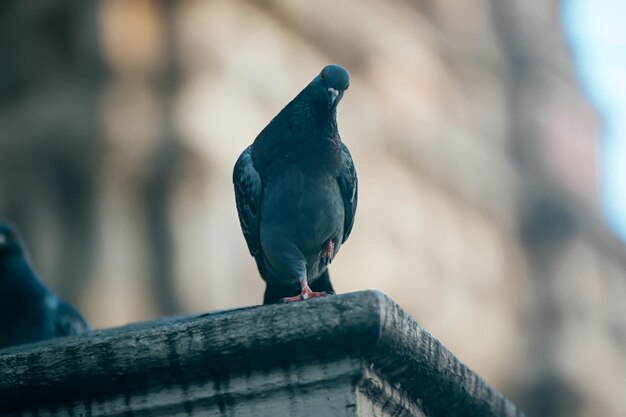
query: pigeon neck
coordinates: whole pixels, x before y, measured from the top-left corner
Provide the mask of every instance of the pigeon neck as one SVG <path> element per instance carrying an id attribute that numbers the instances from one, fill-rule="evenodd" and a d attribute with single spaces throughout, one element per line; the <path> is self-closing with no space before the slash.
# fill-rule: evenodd
<path id="1" fill-rule="evenodd" d="M 25 257 L 24 251 L 20 245 L 14 244 L 10 244 L 12 245 L 5 246 L 0 249 L 0 265 L 10 264 L 10 263 L 18 261 Z"/>
<path id="2" fill-rule="evenodd" d="M 294 127 L 293 132 L 293 137 L 286 143 L 287 147 L 293 149 L 297 155 L 301 157 L 303 164 L 311 163 L 316 166 L 322 161 L 335 159 L 331 157 L 336 154 L 339 148 L 340 141 L 336 119 L 336 110 L 327 108 L 329 106 L 317 107 L 312 106 L 304 109 L 303 114 L 292 119 L 291 124 Z"/>
<path id="3" fill-rule="evenodd" d="M 12 287 L 19 288 L 38 286 L 38 281 L 35 277 L 31 269 L 29 262 L 21 248 L 17 248 L 10 253 L 4 252 L 0 254 L 0 279 L 2 282 L 3 286 L 10 282 Z"/>
<path id="4" fill-rule="evenodd" d="M 307 142 L 312 142 L 321 145 L 325 142 L 332 142 L 338 140 L 338 130 L 336 118 L 336 106 L 329 107 L 325 97 L 317 97 L 312 100 L 310 98 L 298 96 L 293 102 L 294 108 L 292 112 L 287 112 L 290 116 L 290 125 L 294 126 L 294 133 L 297 132 L 295 136 L 301 136 L 297 139 Z"/>
<path id="5" fill-rule="evenodd" d="M 336 118 L 336 106 L 329 107 L 326 96 L 316 94 L 316 90 L 309 87 L 304 90 L 281 111 L 260 134 L 253 145 L 253 162 L 261 174 L 289 164 L 296 164 L 305 169 L 326 169 L 330 165 L 338 165 L 340 150 L 340 141 Z"/>

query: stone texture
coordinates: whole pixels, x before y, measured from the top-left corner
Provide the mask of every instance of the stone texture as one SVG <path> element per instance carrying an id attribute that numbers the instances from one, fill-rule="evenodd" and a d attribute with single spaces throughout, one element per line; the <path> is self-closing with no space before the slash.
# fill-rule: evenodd
<path id="1" fill-rule="evenodd" d="M 8 349 L 0 353 L 0 410 L 5 416 L 142 415 L 314 416 L 324 415 L 341 416 L 523 416 L 511 403 L 460 362 L 438 341 L 416 323 L 391 300 L 379 292 L 368 291 L 285 305 L 262 306 L 208 314 L 189 318 L 168 319 L 97 332 L 90 336 Z"/>
<path id="2" fill-rule="evenodd" d="M 339 112 L 340 129 L 353 154 L 360 176 L 360 203 L 353 234 L 330 269 L 338 293 L 376 287 L 388 294 L 468 365 L 534 416 L 626 415 L 626 303 L 626 250 L 606 229 L 597 211 L 596 118 L 577 87 L 571 55 L 561 33 L 558 1 L 438 0 L 380 2 L 373 0 L 291 0 L 83 1 L 79 9 L 69 0 L 43 0 L 36 3 L 8 2 L 0 16 L 0 89 L 0 216 L 20 222 L 37 266 L 49 286 L 83 310 L 96 327 L 119 325 L 176 310 L 194 312 L 260 303 L 263 284 L 241 238 L 230 181 L 231 169 L 240 151 L 320 68 L 333 61 L 349 68 L 353 82 Z M 178 144 L 169 152 L 167 136 Z"/>

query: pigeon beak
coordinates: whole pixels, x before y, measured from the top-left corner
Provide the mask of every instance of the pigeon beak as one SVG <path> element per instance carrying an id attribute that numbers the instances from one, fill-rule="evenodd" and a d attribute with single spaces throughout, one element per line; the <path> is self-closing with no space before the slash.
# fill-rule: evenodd
<path id="1" fill-rule="evenodd" d="M 340 94 L 339 91 L 333 88 L 328 88 L 327 91 L 329 92 L 330 96 L 330 102 L 331 108 L 335 103 Z"/>

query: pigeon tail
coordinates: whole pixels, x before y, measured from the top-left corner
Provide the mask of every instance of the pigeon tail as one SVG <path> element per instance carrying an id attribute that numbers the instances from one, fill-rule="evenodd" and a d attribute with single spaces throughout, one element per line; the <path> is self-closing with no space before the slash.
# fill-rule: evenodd
<path id="1" fill-rule="evenodd" d="M 242 231 L 251 254 L 255 259 L 261 276 L 267 283 L 263 304 L 277 303 L 287 295 L 300 291 L 299 295 L 284 300 L 293 301 L 326 295 L 333 291 L 326 270 L 351 232 L 358 198 L 356 169 L 349 151 L 340 138 L 336 118 L 337 106 L 350 84 L 349 72 L 337 65 L 328 65 L 290 102 L 276 115 L 239 157 L 232 172 L 236 205 Z"/>

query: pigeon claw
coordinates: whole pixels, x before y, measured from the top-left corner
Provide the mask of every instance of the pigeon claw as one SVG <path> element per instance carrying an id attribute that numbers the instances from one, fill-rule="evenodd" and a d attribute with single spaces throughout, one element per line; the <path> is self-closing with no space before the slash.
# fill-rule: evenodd
<path id="1" fill-rule="evenodd" d="M 285 297 L 280 300 L 281 303 L 287 303 L 301 301 L 306 300 L 312 298 L 322 297 L 333 294 L 332 292 L 328 292 L 324 291 L 320 292 L 316 292 L 311 290 L 306 279 L 302 279 L 301 282 L 301 294 L 291 297 Z"/>
<path id="2" fill-rule="evenodd" d="M 312 298 L 323 297 L 329 295 L 333 294 L 332 293 L 322 292 L 318 292 L 309 291 L 309 292 L 300 294 L 292 297 L 286 297 L 281 299 L 280 302 L 283 303 L 288 303 L 306 300 Z"/>
<path id="3" fill-rule="evenodd" d="M 321 257 L 322 261 L 326 264 L 330 263 L 334 257 L 335 253 L 335 245 L 333 240 L 329 239 L 324 245 L 321 252 Z"/>

